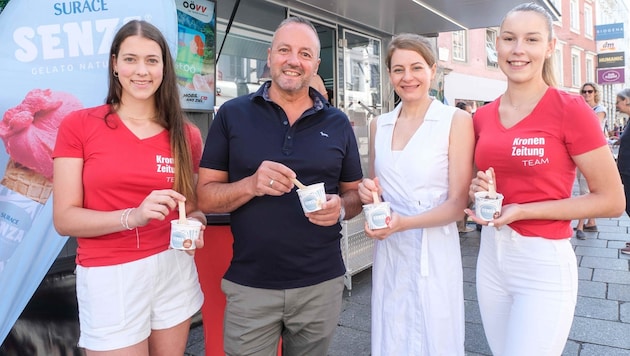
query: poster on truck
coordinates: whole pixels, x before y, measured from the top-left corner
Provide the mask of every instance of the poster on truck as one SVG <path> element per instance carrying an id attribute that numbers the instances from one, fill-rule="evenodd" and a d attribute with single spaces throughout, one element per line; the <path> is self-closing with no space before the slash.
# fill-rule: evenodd
<path id="1" fill-rule="evenodd" d="M 184 110 L 191 111 L 213 111 L 215 100 L 215 53 L 216 43 L 215 36 L 216 22 L 214 2 L 205 0 L 176 0 L 178 27 L 176 70 L 180 94 L 181 104 Z"/>
<path id="2" fill-rule="evenodd" d="M 67 240 L 56 233 L 52 221 L 52 162 L 51 155 L 60 121 L 72 110 L 104 104 L 107 92 L 107 74 L 111 41 L 117 30 L 126 22 L 132 19 L 146 20 L 156 25 L 165 35 L 174 54 L 177 49 L 177 11 L 173 0 L 154 1 L 96 0 L 85 1 L 0 0 L 0 104 L 0 181 L 0 335 L 0 344 L 4 340 L 29 300 Z"/>

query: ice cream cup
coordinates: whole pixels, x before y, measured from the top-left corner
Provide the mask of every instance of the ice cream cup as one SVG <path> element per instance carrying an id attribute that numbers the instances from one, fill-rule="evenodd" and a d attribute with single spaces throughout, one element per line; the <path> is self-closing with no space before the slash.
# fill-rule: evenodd
<path id="1" fill-rule="evenodd" d="M 326 196 L 324 187 L 324 183 L 316 183 L 297 190 L 300 202 L 304 212 L 308 213 L 317 211 L 321 209 L 323 204 L 326 200 Z"/>
<path id="2" fill-rule="evenodd" d="M 380 203 L 375 203 L 363 205 L 363 210 L 365 218 L 368 224 L 368 226 L 371 230 L 378 229 L 387 228 L 391 218 L 391 211 L 389 202 L 378 202 Z"/>
<path id="3" fill-rule="evenodd" d="M 170 247 L 174 249 L 183 250 L 194 250 L 196 247 L 195 243 L 199 236 L 202 223 L 195 219 L 188 219 L 186 224 L 179 223 L 179 219 L 171 220 L 171 226 Z"/>
<path id="4" fill-rule="evenodd" d="M 481 192 L 475 192 L 475 214 L 480 218 L 485 221 L 491 221 L 500 215 L 502 206 L 503 199 L 503 195 L 497 192 L 497 197 L 493 199 L 488 196 L 488 192 L 483 191 Z"/>

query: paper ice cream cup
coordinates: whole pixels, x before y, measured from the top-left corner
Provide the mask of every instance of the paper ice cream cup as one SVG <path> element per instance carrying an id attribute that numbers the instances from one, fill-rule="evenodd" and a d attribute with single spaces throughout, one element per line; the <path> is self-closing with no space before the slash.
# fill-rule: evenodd
<path id="1" fill-rule="evenodd" d="M 194 250 L 196 247 L 196 241 L 199 237 L 202 223 L 195 219 L 188 219 L 186 224 L 180 224 L 178 219 L 171 221 L 171 226 L 170 247 L 174 249 L 183 250 Z"/>
<path id="2" fill-rule="evenodd" d="M 322 205 L 326 200 L 326 196 L 324 187 L 324 183 L 316 183 L 297 190 L 300 202 L 304 212 L 307 213 L 314 212 L 322 209 Z"/>
<path id="3" fill-rule="evenodd" d="M 502 206 L 503 198 L 504 198 L 502 194 L 498 193 L 496 198 L 492 199 L 488 197 L 488 192 L 483 191 L 481 192 L 475 192 L 475 214 L 480 218 L 485 221 L 491 221 L 500 215 Z"/>
<path id="4" fill-rule="evenodd" d="M 380 202 L 376 203 L 363 205 L 363 210 L 365 218 L 368 224 L 368 227 L 372 230 L 386 228 L 391 220 L 391 211 L 389 202 Z"/>

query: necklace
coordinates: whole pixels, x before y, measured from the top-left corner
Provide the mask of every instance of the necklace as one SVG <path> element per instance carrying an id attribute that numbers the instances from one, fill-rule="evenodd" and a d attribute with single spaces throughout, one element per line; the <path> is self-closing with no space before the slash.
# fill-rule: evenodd
<path id="1" fill-rule="evenodd" d="M 157 117 L 156 113 L 152 115 L 147 117 L 135 117 L 119 112 L 118 113 L 118 114 L 121 119 L 130 121 L 135 122 L 154 122 Z"/>
<path id="2" fill-rule="evenodd" d="M 518 105 L 514 105 L 511 97 L 506 93 L 504 96 L 508 99 L 509 102 L 505 102 L 516 111 L 517 111 L 521 110 L 519 109 L 525 107 L 529 107 L 533 104 L 539 101 L 542 96 L 540 94 L 536 94 L 533 99 L 528 100 Z"/>

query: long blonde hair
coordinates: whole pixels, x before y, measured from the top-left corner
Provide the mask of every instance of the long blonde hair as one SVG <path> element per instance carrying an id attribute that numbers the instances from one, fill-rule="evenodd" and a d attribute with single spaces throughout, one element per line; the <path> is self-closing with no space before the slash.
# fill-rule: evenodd
<path id="1" fill-rule="evenodd" d="M 529 3 L 525 3 L 518 5 L 508 12 L 501 22 L 501 28 L 506 18 L 506 17 L 515 12 L 534 12 L 542 16 L 545 20 L 548 33 L 548 41 L 552 41 L 554 36 L 553 25 L 553 20 L 550 14 L 542 7 L 535 3 L 531 2 Z M 554 64 L 554 56 L 552 55 L 544 60 L 542 72 L 542 76 L 543 80 L 549 87 L 557 87 L 557 81 L 555 77 Z"/>

